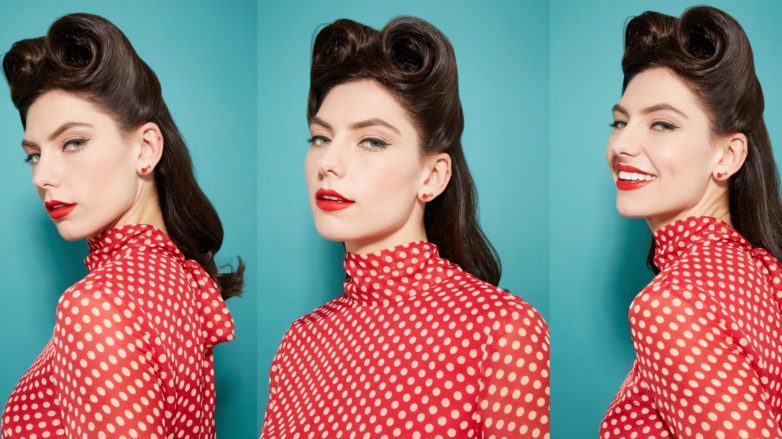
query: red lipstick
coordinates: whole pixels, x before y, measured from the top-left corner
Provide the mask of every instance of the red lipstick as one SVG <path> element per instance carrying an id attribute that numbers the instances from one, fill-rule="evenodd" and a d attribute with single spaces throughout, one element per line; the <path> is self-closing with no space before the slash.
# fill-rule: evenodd
<path id="1" fill-rule="evenodd" d="M 337 192 L 329 189 L 320 189 L 315 193 L 316 205 L 321 209 L 327 211 L 336 211 L 348 208 L 354 204 L 355 202 L 343 196 Z"/>
<path id="2" fill-rule="evenodd" d="M 617 166 L 617 175 L 616 186 L 619 190 L 623 190 L 627 191 L 642 188 L 657 179 L 655 175 L 629 165 L 619 163 Z"/>
<path id="3" fill-rule="evenodd" d="M 61 219 L 68 215 L 72 211 L 74 210 L 78 203 L 66 203 L 61 201 L 55 200 L 51 201 L 47 201 L 44 203 L 47 210 L 51 218 L 56 220 Z"/>

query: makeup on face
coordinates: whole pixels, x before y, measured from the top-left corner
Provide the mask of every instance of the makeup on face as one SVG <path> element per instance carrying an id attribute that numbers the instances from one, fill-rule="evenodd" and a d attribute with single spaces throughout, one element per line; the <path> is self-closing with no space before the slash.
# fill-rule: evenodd
<path id="1" fill-rule="evenodd" d="M 305 170 L 313 219 L 318 232 L 326 239 L 344 242 L 349 251 L 372 251 L 425 238 L 422 210 L 417 200 L 417 194 L 428 170 L 421 159 L 418 130 L 395 96 L 377 82 L 370 80 L 360 80 L 338 85 L 330 90 L 316 114 L 309 120 L 310 132 L 310 146 L 305 162 Z"/>
<path id="2" fill-rule="evenodd" d="M 657 177 L 653 174 L 623 163 L 618 163 L 616 167 L 617 176 L 616 187 L 620 190 L 634 190 L 639 189 L 653 182 Z"/>
<path id="3" fill-rule="evenodd" d="M 76 207 L 78 203 L 68 203 L 57 200 L 53 200 L 49 201 L 45 201 L 44 205 L 48 213 L 53 220 L 58 220 L 64 218 L 73 211 Z"/>
<path id="4" fill-rule="evenodd" d="M 337 192 L 329 189 L 320 189 L 315 193 L 316 204 L 319 209 L 329 212 L 338 211 L 348 208 L 355 204 L 355 201 L 351 200 Z"/>
<path id="5" fill-rule="evenodd" d="M 713 167 L 719 158 L 719 149 L 715 147 L 709 118 L 698 99 L 686 83 L 675 73 L 665 68 L 652 68 L 639 73 L 631 79 L 620 100 L 613 108 L 613 130 L 607 145 L 606 157 L 614 179 L 617 208 L 622 216 L 644 218 L 651 223 L 661 224 L 685 214 L 701 214 L 702 206 L 711 204 L 707 200 L 720 195 L 711 184 Z"/>

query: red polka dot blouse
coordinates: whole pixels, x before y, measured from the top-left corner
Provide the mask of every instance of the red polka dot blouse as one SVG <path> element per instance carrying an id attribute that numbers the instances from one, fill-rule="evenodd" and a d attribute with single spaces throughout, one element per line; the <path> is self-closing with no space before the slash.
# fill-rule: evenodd
<path id="1" fill-rule="evenodd" d="M 766 250 L 753 247 L 728 224 L 712 217 L 695 217 L 680 220 L 659 229 L 654 235 L 656 251 L 654 263 L 661 271 L 631 304 L 629 319 L 637 358 L 629 374 L 607 411 L 600 430 L 600 438 L 782 438 L 782 265 Z"/>
<path id="2" fill-rule="evenodd" d="M 215 396 L 212 349 L 216 344 L 233 339 L 233 322 L 215 284 L 200 265 L 184 256 L 164 233 L 149 225 L 128 225 L 109 231 L 89 241 L 90 252 L 85 261 L 90 273 L 64 292 L 58 303 L 53 337 L 13 391 L 2 415 L 2 435 L 5 439 L 22 438 L 164 438 L 173 437 L 207 438 L 215 436 L 214 417 Z"/>
<path id="3" fill-rule="evenodd" d="M 435 244 L 417 242 L 366 255 L 347 254 L 344 263 L 349 278 L 345 284 L 345 293 L 294 323 L 284 337 L 271 367 L 269 400 L 261 438 L 281 438 L 545 438 L 549 433 L 549 330 L 536 310 L 519 298 L 479 280 L 439 256 Z"/>

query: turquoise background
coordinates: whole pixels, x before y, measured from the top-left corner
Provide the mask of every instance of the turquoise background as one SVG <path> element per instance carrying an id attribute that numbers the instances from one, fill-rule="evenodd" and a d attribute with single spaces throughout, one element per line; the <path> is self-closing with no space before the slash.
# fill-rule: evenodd
<path id="1" fill-rule="evenodd" d="M 480 217 L 482 226 L 501 256 L 504 269 L 500 286 L 520 295 L 549 318 L 548 181 L 548 5 L 540 2 L 401 1 L 385 2 L 346 1 L 323 3 L 307 1 L 294 3 L 268 2 L 259 11 L 259 150 L 259 216 L 262 220 L 259 231 L 259 276 L 263 285 L 260 292 L 258 338 L 261 419 L 267 399 L 269 366 L 283 334 L 294 320 L 341 293 L 344 278 L 342 245 L 321 239 L 312 224 L 304 176 L 304 156 L 308 148 L 306 112 L 311 44 L 320 26 L 339 18 L 350 18 L 379 29 L 397 15 L 416 15 L 432 22 L 450 39 L 455 49 L 460 78 L 460 93 L 465 114 L 464 150 L 480 195 Z"/>
<path id="2" fill-rule="evenodd" d="M 217 258 L 219 263 L 235 262 L 235 255 L 242 255 L 248 266 L 246 296 L 227 301 L 236 323 L 237 340 L 216 347 L 217 418 L 218 436 L 226 438 L 256 438 L 258 369 L 255 363 L 257 344 L 257 284 L 256 147 L 256 3 L 252 1 L 213 2 L 157 1 L 112 2 L 98 1 L 65 2 L 50 0 L 7 4 L 0 15 L 0 52 L 5 53 L 16 40 L 43 35 L 56 18 L 69 12 L 90 12 L 110 18 L 126 34 L 141 56 L 158 75 L 168 105 L 190 148 L 200 184 L 219 212 L 225 229 L 224 245 Z M 4 250 L 0 255 L 4 285 L 0 300 L 0 327 L 3 362 L 0 372 L 0 403 L 4 406 L 10 392 L 51 336 L 57 299 L 62 291 L 87 273 L 81 261 L 88 251 L 84 242 L 69 243 L 62 240 L 44 211 L 30 181 L 31 175 L 19 145 L 23 134 L 17 111 L 13 107 L 6 82 L 0 80 L 0 154 L 3 213 L 0 217 L 0 237 Z"/>
<path id="3" fill-rule="evenodd" d="M 575 2 L 551 0 L 550 45 L 551 208 L 550 215 L 552 366 L 552 438 L 596 438 L 603 414 L 630 368 L 634 357 L 627 320 L 627 309 L 632 299 L 653 277 L 644 265 L 651 235 L 643 220 L 621 218 L 615 210 L 615 190 L 603 152 L 610 134 L 611 106 L 620 99 L 622 76 L 621 67 L 624 27 L 629 18 L 649 9 L 679 16 L 686 7 L 699 3 L 676 1 L 625 1 Z M 782 4 L 772 1 L 737 2 L 716 1 L 708 3 L 733 15 L 745 29 L 753 46 L 757 70 L 766 98 L 765 118 L 778 158 L 782 121 L 782 59 L 780 55 Z"/>

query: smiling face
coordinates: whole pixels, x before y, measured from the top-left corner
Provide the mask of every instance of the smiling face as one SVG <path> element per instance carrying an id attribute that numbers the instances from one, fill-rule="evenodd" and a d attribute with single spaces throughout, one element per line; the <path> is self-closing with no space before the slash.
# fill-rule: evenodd
<path id="1" fill-rule="evenodd" d="M 715 209 L 727 208 L 727 191 L 724 184 L 714 179 L 713 174 L 719 166 L 723 153 L 711 131 L 708 116 L 686 83 L 670 70 L 663 68 L 652 68 L 637 74 L 630 82 L 613 112 L 614 130 L 609 140 L 606 154 L 617 188 L 617 209 L 622 216 L 646 218 L 653 230 L 677 219 L 692 215 L 712 214 Z"/>
<path id="2" fill-rule="evenodd" d="M 128 145 L 116 123 L 111 117 L 86 100 L 70 93 L 54 90 L 41 95 L 30 107 L 27 116 L 23 147 L 32 166 L 32 182 L 62 237 L 68 240 L 75 240 L 94 236 L 120 221 L 134 203 L 139 192 L 139 179 L 136 172 L 137 149 Z"/>
<path id="3" fill-rule="evenodd" d="M 372 80 L 358 80 L 339 85 L 329 91 L 317 113 L 310 122 L 311 146 L 307 154 L 305 168 L 311 208 L 317 230 L 326 239 L 345 242 L 346 249 L 351 252 L 366 253 L 425 238 L 423 219 L 423 205 L 418 198 L 419 191 L 429 175 L 427 161 L 422 157 L 417 130 L 404 109 L 384 87 Z"/>

